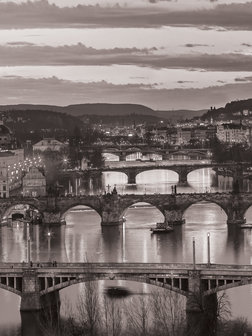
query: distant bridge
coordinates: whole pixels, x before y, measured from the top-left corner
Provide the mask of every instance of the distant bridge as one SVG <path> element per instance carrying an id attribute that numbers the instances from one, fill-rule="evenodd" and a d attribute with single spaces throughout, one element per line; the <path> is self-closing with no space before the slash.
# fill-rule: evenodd
<path id="1" fill-rule="evenodd" d="M 136 179 L 137 175 L 143 172 L 154 170 L 167 170 L 172 171 L 177 173 L 179 178 L 179 184 L 182 185 L 187 184 L 187 178 L 188 174 L 199 169 L 209 168 L 216 169 L 221 168 L 229 170 L 235 174 L 240 167 L 233 163 L 223 163 L 223 164 L 211 162 L 203 163 L 195 163 L 197 162 L 185 164 L 171 163 L 161 164 L 160 165 L 158 161 L 155 163 L 146 162 L 145 164 L 142 163 L 138 165 L 126 166 L 105 166 L 99 169 L 95 168 L 90 168 L 83 171 L 83 175 L 88 175 L 92 177 L 92 175 L 96 176 L 99 172 L 120 172 L 126 174 L 128 178 L 128 184 L 136 184 Z M 240 175 L 242 179 L 242 172 L 241 170 Z"/>

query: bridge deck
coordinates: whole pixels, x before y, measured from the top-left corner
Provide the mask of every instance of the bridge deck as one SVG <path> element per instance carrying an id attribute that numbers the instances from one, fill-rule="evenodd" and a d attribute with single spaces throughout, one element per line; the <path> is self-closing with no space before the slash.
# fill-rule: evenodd
<path id="1" fill-rule="evenodd" d="M 165 274 L 167 273 L 171 275 L 173 273 L 186 274 L 190 271 L 194 270 L 193 264 L 189 263 L 86 263 L 57 263 L 57 266 L 53 266 L 49 263 L 33 263 L 33 267 L 28 267 L 28 263 L 0 263 L 0 273 L 16 274 L 20 274 L 24 271 L 35 271 L 40 274 L 45 273 L 62 273 L 66 274 L 81 273 L 105 273 L 109 272 L 116 273 L 137 273 L 141 274 L 145 273 L 160 274 Z M 252 276 L 252 265 L 213 264 L 210 265 L 206 264 L 196 264 L 195 269 L 201 272 L 201 276 L 227 276 L 225 275 L 234 276 Z"/>

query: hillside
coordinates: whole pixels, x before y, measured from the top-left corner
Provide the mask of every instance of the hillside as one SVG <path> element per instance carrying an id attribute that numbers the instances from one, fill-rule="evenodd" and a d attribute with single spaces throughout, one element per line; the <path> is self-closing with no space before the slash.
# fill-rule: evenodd
<path id="1" fill-rule="evenodd" d="M 16 105 L 0 105 L 0 111 L 15 110 L 30 110 L 35 112 L 37 111 L 52 111 L 64 113 L 74 116 L 100 115 L 103 116 L 127 116 L 133 114 L 146 116 L 147 115 L 169 120 L 189 119 L 195 116 L 199 116 L 203 114 L 206 110 L 194 111 L 188 110 L 156 111 L 150 108 L 143 105 L 133 104 L 104 104 L 101 103 L 97 104 L 82 104 L 65 106 L 65 107 L 50 105 L 32 105 L 28 104 Z"/>
<path id="2" fill-rule="evenodd" d="M 251 117 L 252 115 L 252 99 L 246 99 L 248 100 L 233 101 L 229 103 L 228 103 L 223 107 L 216 109 L 214 108 L 208 111 L 204 114 L 203 114 L 201 118 L 204 119 L 223 120 L 228 120 L 233 119 L 231 120 L 239 119 L 242 117 Z"/>
<path id="3" fill-rule="evenodd" d="M 109 125 L 120 126 L 132 126 L 133 124 L 137 125 L 142 124 L 156 124 L 160 122 L 163 118 L 158 117 L 150 115 L 135 114 L 131 114 L 119 116 L 113 115 L 93 115 L 89 114 L 91 115 L 84 115 L 79 117 L 84 123 L 97 124 Z"/>
<path id="4" fill-rule="evenodd" d="M 0 112 L 0 117 L 3 122 L 16 134 L 16 137 L 22 141 L 33 138 L 35 135 L 39 138 L 42 136 L 67 135 L 73 133 L 76 127 L 82 128 L 82 122 L 78 118 L 68 115 L 62 113 L 43 110 L 11 110 Z"/>

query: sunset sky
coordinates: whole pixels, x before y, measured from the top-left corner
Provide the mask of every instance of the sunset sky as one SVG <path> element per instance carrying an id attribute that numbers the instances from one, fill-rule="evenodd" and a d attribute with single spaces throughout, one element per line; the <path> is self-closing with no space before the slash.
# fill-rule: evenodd
<path id="1" fill-rule="evenodd" d="M 40 0 L 33 1 L 16 0 L 0 0 L 0 105 L 25 103 L 67 105 L 71 104 L 104 102 L 111 103 L 140 103 L 155 109 L 204 109 L 213 106 L 220 107 L 232 100 L 252 98 L 252 1 L 234 0 Z"/>

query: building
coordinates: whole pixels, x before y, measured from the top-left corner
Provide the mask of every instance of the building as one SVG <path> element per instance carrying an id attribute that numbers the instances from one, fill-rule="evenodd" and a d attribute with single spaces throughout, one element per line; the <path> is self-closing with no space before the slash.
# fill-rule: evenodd
<path id="1" fill-rule="evenodd" d="M 235 124 L 229 123 L 231 124 L 222 124 L 217 126 L 217 130 L 216 135 L 218 139 L 222 142 L 228 143 L 230 144 L 241 143 L 245 143 L 249 142 L 249 130 L 247 127 L 240 124 Z"/>
<path id="2" fill-rule="evenodd" d="M 177 135 L 176 144 L 179 145 L 184 145 L 189 143 L 192 137 L 192 130 L 188 128 L 182 128 L 177 130 Z"/>
<path id="3" fill-rule="evenodd" d="M 42 152 L 48 150 L 55 151 L 59 151 L 64 148 L 65 148 L 65 144 L 55 139 L 51 138 L 46 138 L 33 145 L 33 151 L 40 151 Z"/>
<path id="4" fill-rule="evenodd" d="M 21 187 L 22 182 L 22 178 L 24 166 L 24 149 L 16 149 L 11 151 L 5 150 L 0 151 L 0 197 L 5 198 L 9 197 L 10 191 Z"/>
<path id="5" fill-rule="evenodd" d="M 31 167 L 29 171 L 23 178 L 23 196 L 30 197 L 46 196 L 46 179 L 44 175 L 40 172 L 38 168 L 34 167 Z"/>
<path id="6" fill-rule="evenodd" d="M 11 131 L 8 127 L 4 125 L 2 121 L 0 121 L 0 148 L 3 149 L 10 149 L 14 148 L 14 138 Z"/>

